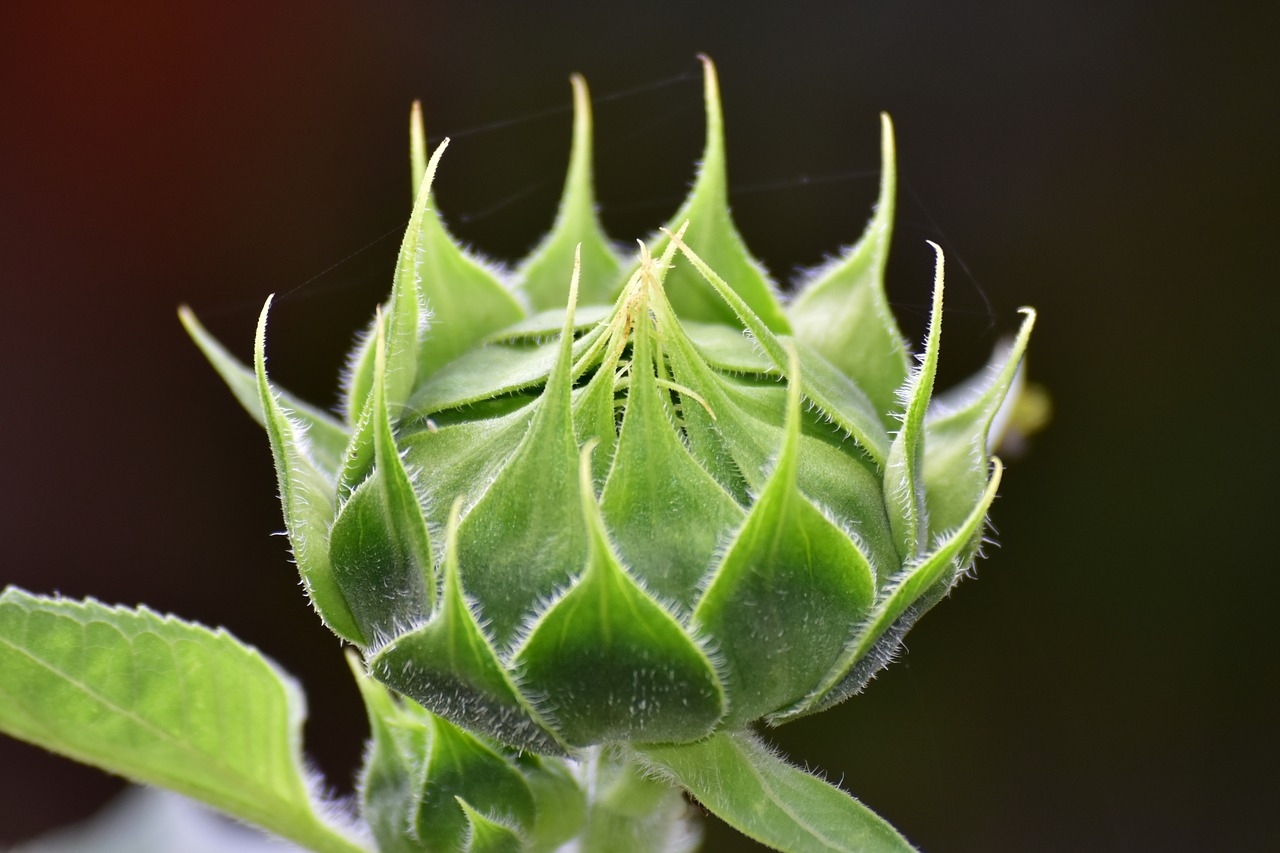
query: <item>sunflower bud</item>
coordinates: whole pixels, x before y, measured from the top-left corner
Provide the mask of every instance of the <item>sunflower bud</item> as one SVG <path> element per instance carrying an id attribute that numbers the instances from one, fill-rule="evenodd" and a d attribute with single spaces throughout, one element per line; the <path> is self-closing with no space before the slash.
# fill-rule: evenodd
<path id="1" fill-rule="evenodd" d="M 271 384 L 266 374 L 263 309 L 253 368 L 239 366 L 186 314 L 193 336 L 270 436 L 293 553 L 312 601 L 329 628 L 359 648 L 372 678 L 457 726 L 518 749 L 551 755 L 601 743 L 684 744 L 763 719 L 775 724 L 823 709 L 857 691 L 889 660 L 911 623 L 948 591 L 975 559 L 1002 467 L 990 456 L 993 423 L 1015 380 L 1034 316 L 978 377 L 951 395 L 933 395 L 942 328 L 943 262 L 939 251 L 932 316 L 922 351 L 914 363 L 885 299 L 883 277 L 893 214 L 895 171 L 891 125 L 883 121 L 883 173 L 878 207 L 860 242 L 782 297 L 744 245 L 728 216 L 722 130 L 715 72 L 706 62 L 707 146 L 698 179 L 683 209 L 627 264 L 605 237 L 595 216 L 590 173 L 590 121 L 584 84 L 575 77 L 575 139 L 561 212 L 545 243 L 507 275 L 460 249 L 433 208 L 430 187 L 444 144 L 427 160 L 416 111 L 413 127 L 416 200 L 389 298 L 351 357 L 341 420 L 298 401 Z"/>

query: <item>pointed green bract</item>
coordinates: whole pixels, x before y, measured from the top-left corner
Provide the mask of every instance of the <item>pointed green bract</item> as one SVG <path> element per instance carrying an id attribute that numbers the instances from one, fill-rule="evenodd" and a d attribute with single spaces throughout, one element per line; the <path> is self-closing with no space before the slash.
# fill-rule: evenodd
<path id="1" fill-rule="evenodd" d="M 411 197 L 415 202 L 420 195 L 427 169 L 427 143 L 424 124 L 422 106 L 420 101 L 416 100 L 412 103 L 410 118 L 410 159 Z"/>
<path id="2" fill-rule="evenodd" d="M 841 790 L 784 761 L 750 733 L 721 733 L 693 744 L 636 748 L 640 757 L 648 766 L 687 789 L 703 806 L 741 832 L 784 853 L 908 853 L 915 850 L 895 829 L 865 806 Z"/>
<path id="3" fill-rule="evenodd" d="M 139 782 L 171 788 L 321 853 L 360 853 L 365 847 L 325 820 L 309 792 L 300 749 L 304 702 L 298 686 L 257 652 L 227 634 L 143 609 L 109 608 L 98 603 L 41 598 L 10 587 L 0 599 L 0 731 Z"/>
<path id="4" fill-rule="evenodd" d="M 884 276 L 892 230 L 896 189 L 896 163 L 892 124 L 887 115 L 882 114 L 882 171 L 879 197 L 875 212 L 858 243 L 833 262 L 815 271 L 786 308 L 797 338 L 805 341 L 859 386 L 866 393 L 888 429 L 896 425 L 891 415 L 900 410 L 895 394 L 908 376 L 908 356 L 903 337 L 890 309 L 884 288 Z"/>
<path id="5" fill-rule="evenodd" d="M 267 382 L 261 321 L 253 371 L 237 364 L 185 313 L 192 336 L 270 435 L 289 531 L 308 592 L 328 623 L 365 651 L 370 676 L 359 674 L 374 733 L 361 785 L 365 813 L 383 850 L 659 853 L 693 848 L 677 783 L 744 832 L 783 850 L 907 850 L 903 839 L 845 794 L 775 759 L 745 728 L 762 719 L 773 725 L 820 710 L 856 692 L 891 658 L 914 622 L 946 593 L 977 553 L 1001 469 L 987 473 L 993 421 L 1011 390 L 1031 327 L 959 396 L 934 395 L 943 295 L 941 256 L 929 330 L 919 368 L 913 371 L 883 289 L 896 182 L 891 126 L 884 120 L 884 171 L 877 210 L 858 245 L 811 277 L 784 314 L 771 283 L 744 246 L 728 214 L 722 117 L 714 68 L 704 59 L 708 143 L 695 185 L 655 258 L 644 243 L 630 275 L 624 277 L 593 208 L 589 103 L 584 83 L 574 77 L 574 143 L 559 216 L 547 237 L 507 282 L 457 245 L 432 207 L 431 182 L 443 145 L 428 159 L 420 105 L 410 114 L 413 217 L 401 247 L 392 294 L 348 361 L 343 396 L 344 424 L 279 394 Z M 430 534 L 444 528 L 442 555 Z"/>
<path id="6" fill-rule="evenodd" d="M 466 840 L 464 849 L 465 853 L 519 853 L 526 849 L 520 835 L 509 826 L 482 814 L 461 797 L 456 797 L 456 802 L 463 811 L 467 822 L 465 836 Z"/>
<path id="7" fill-rule="evenodd" d="M 878 464 L 883 465 L 887 454 L 887 439 L 874 410 L 855 385 L 842 382 L 828 370 L 819 370 L 820 383 L 808 382 L 803 386 L 805 394 L 830 417 Z M 736 317 L 751 333 L 778 370 L 784 370 L 789 361 L 784 345 L 750 306 L 708 263 L 696 254 L 678 237 L 673 237 L 683 254 L 731 309 Z"/>
<path id="8" fill-rule="evenodd" d="M 362 646 L 367 642 L 333 574 L 329 558 L 329 527 L 334 517 L 335 485 L 322 473 L 306 451 L 301 429 L 282 409 L 268 380 L 265 364 L 265 330 L 271 300 L 267 299 L 259 318 L 255 346 L 255 364 L 260 401 L 273 454 L 287 529 L 297 565 L 310 599 L 327 626 L 342 638 Z"/>
<path id="9" fill-rule="evenodd" d="M 455 502 L 449 521 L 444 564 L 444 583 L 440 607 L 430 622 L 405 633 L 377 652 L 370 660 L 370 671 L 379 681 L 412 698 L 430 710 L 458 724 L 488 734 L 504 742 L 540 752 L 560 752 L 564 749 L 511 679 L 463 594 L 459 574 L 457 540 L 457 517 L 459 502 Z"/>
<path id="10" fill-rule="evenodd" d="M 337 475 L 336 494 L 339 506 L 346 502 L 354 489 L 362 483 L 373 472 L 375 464 L 375 450 L 374 427 L 375 402 L 372 394 L 366 395 L 364 408 L 353 422 L 350 438 L 343 454 L 340 468 Z"/>
<path id="11" fill-rule="evenodd" d="M 418 340 L 415 325 L 415 340 L 411 351 L 416 358 L 415 375 L 418 384 L 490 334 L 523 318 L 525 311 L 492 271 L 464 251 L 446 229 L 438 213 L 431 205 L 431 178 L 434 170 L 430 164 L 418 196 L 397 266 L 396 285 L 403 290 L 416 289 L 421 293 L 425 310 L 429 315 L 429 333 Z M 389 400 L 393 404 L 408 399 L 412 387 L 399 396 L 400 386 L 388 383 Z M 398 339 L 395 323 L 389 323 L 389 340 L 393 347 Z M 437 162 L 446 141 L 433 154 L 432 163 Z M 392 304 L 396 305 L 396 295 L 393 290 Z"/>
<path id="12" fill-rule="evenodd" d="M 674 231 L 684 223 L 689 223 L 686 241 L 702 248 L 706 258 L 771 330 L 780 333 L 790 332 L 791 326 L 779 304 L 774 287 L 761 266 L 750 254 L 732 221 L 728 206 L 723 121 L 715 68 L 708 58 L 701 57 L 704 68 L 704 93 L 706 108 L 706 145 L 696 181 L 687 200 L 667 225 L 669 231 Z M 682 319 L 735 325 L 736 317 L 696 271 L 682 265 L 669 271 L 665 284 L 672 304 Z M 651 250 L 655 255 L 665 249 L 669 236 L 657 239 Z"/>
<path id="13" fill-rule="evenodd" d="M 464 798 L 479 812 L 523 829 L 532 826 L 535 816 L 534 800 L 527 783 L 516 767 L 506 758 L 472 735 L 436 716 L 428 716 L 432 733 L 426 768 L 426 778 L 415 820 L 416 834 L 428 850 L 452 851 L 462 848 L 467 832 L 467 815 L 457 802 L 458 797 Z"/>
<path id="14" fill-rule="evenodd" d="M 784 444 L 773 471 L 715 573 L 694 614 L 695 623 L 713 638 L 722 659 L 732 705 L 724 727 L 737 728 L 802 697 L 840 654 L 848 626 L 861 617 L 875 597 L 875 574 L 854 542 L 801 495 L 797 488 L 800 418 L 799 376 L 793 355 Z"/>
<path id="15" fill-rule="evenodd" d="M 569 744 L 584 745 L 611 740 L 648 742 L 685 741 L 708 734 L 725 712 L 725 697 L 716 673 L 705 651 L 690 638 L 675 617 L 650 597 L 626 572 L 613 552 L 590 485 L 590 446 L 581 457 L 581 508 L 588 530 L 589 547 L 585 570 L 570 589 L 540 617 L 514 658 L 531 689 L 546 697 L 557 730 Z"/>
<path id="16" fill-rule="evenodd" d="M 363 635 L 375 643 L 395 636 L 399 631 L 428 617 L 433 609 L 436 590 L 430 538 L 417 497 L 396 446 L 385 395 L 386 363 L 382 321 L 379 315 L 374 385 L 370 399 L 369 431 L 372 435 L 374 471 L 354 490 L 339 511 L 330 532 L 329 555 L 334 576 Z"/>
<path id="17" fill-rule="evenodd" d="M 856 632 L 835 667 L 804 700 L 776 716 L 776 721 L 781 722 L 829 707 L 861 689 L 877 670 L 888 663 L 901 637 L 894 629 L 899 620 L 906 618 L 908 628 L 934 601 L 921 602 L 928 592 L 940 586 L 949 587 L 957 575 L 972 559 L 976 542 L 982 534 L 988 511 L 996 495 L 1003 469 L 998 458 L 992 457 L 993 469 L 984 493 L 961 525 L 955 529 L 927 555 L 907 565 L 882 593 L 873 611 Z M 885 637 L 892 639 L 894 648 L 875 650 Z"/>
<path id="18" fill-rule="evenodd" d="M 986 458 L 990 451 L 992 422 L 1006 399 L 1027 346 L 1035 320 L 1035 312 L 1026 308 L 1026 316 L 1015 341 L 1002 352 L 998 352 L 984 374 L 985 382 L 967 402 L 951 411 L 931 412 L 926 427 L 923 472 L 930 523 L 934 535 L 941 535 L 960 524 L 983 491 L 986 479 Z"/>
<path id="19" fill-rule="evenodd" d="M 510 644 L 518 628 L 540 598 L 550 596 L 581 565 L 586 547 L 578 505 L 577 455 L 571 409 L 573 314 L 578 273 L 575 265 L 568 309 L 554 367 L 523 440 L 460 526 L 459 549 L 464 587 L 479 600 L 499 648 Z"/>
<path id="20" fill-rule="evenodd" d="M 183 306 L 179 311 L 180 320 L 190 336 L 245 410 L 260 424 L 266 426 L 254 369 L 238 361 L 202 326 L 189 308 Z M 339 469 L 348 438 L 346 428 L 329 414 L 300 400 L 286 392 L 277 390 L 277 395 L 283 406 L 289 409 L 293 417 L 304 429 L 313 461 L 327 477 L 333 477 Z"/>
<path id="21" fill-rule="evenodd" d="M 742 509 L 690 455 L 663 407 L 656 378 L 646 283 L 641 287 L 634 309 L 634 338 L 628 401 L 617 448 L 601 500 L 602 516 L 614 531 L 615 544 L 634 574 L 655 594 L 688 610 L 717 548 L 743 517 Z"/>
<path id="22" fill-rule="evenodd" d="M 533 795 L 520 770 L 508 759 L 477 738 L 422 709 L 393 699 L 382 686 L 364 676 L 355 660 L 351 662 L 369 714 L 374 741 L 362 774 L 362 803 L 382 851 L 440 851 L 444 853 L 465 849 L 468 822 L 466 812 L 458 806 L 458 797 L 465 797 L 491 816 L 499 815 L 513 827 L 530 828 L 536 816 Z"/>
<path id="23" fill-rule="evenodd" d="M 429 207 L 431 185 L 441 157 L 448 144 L 447 138 L 437 148 L 427 165 L 398 255 L 384 329 L 378 336 L 382 340 L 383 380 L 387 405 L 391 406 L 394 419 L 399 420 L 405 405 L 418 383 L 419 374 L 426 375 L 427 371 L 420 368 L 420 353 L 432 308 L 428 304 L 428 297 L 436 295 L 424 280 L 419 266 L 424 255 L 433 255 L 441 250 L 434 226 L 439 225 L 435 212 Z M 452 244 L 447 238 L 443 241 L 452 249 Z"/>
<path id="24" fill-rule="evenodd" d="M 574 100 L 573 142 L 568 173 L 555 224 L 547 236 L 518 269 L 517 276 L 533 310 L 538 311 L 562 307 L 567 299 L 569 279 L 577 254 L 580 259 L 579 299 L 585 304 L 607 303 L 620 271 L 621 263 L 604 233 L 596 213 L 591 160 L 591 142 L 592 128 L 589 96 L 584 78 L 576 74 L 571 77 Z"/>
<path id="25" fill-rule="evenodd" d="M 423 494 L 424 513 L 430 525 L 437 526 L 446 524 L 448 510 L 455 499 L 463 498 L 464 511 L 478 502 L 496 480 L 527 436 L 531 423 L 538 411 L 536 404 L 528 403 L 485 419 L 423 429 L 401 440 L 405 463 L 413 470 Z"/>
<path id="26" fill-rule="evenodd" d="M 932 309 L 925 351 L 918 369 L 914 371 L 902 391 L 905 407 L 901 427 L 894 439 L 885 473 L 885 498 L 901 558 L 905 562 L 914 559 L 927 545 L 929 528 L 923 471 L 925 442 L 925 419 L 936 375 L 941 327 L 944 280 L 944 263 L 941 249 L 932 243 L 937 254 L 937 262 Z"/>

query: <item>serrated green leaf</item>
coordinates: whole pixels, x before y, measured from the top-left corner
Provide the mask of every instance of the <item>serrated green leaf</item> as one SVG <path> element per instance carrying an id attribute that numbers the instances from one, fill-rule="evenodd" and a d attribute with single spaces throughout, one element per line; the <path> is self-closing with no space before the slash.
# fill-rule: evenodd
<path id="1" fill-rule="evenodd" d="M 692 640 L 674 616 L 653 600 L 621 566 L 608 538 L 592 489 L 588 446 L 581 458 L 581 512 L 587 526 L 589 547 L 584 570 L 571 588 L 543 613 L 513 657 L 530 690 L 546 697 L 558 733 L 570 744 L 584 746 L 603 741 L 684 741 L 706 735 L 724 714 L 726 701 L 718 676 L 705 651 Z"/>
<path id="2" fill-rule="evenodd" d="M 887 115 L 882 114 L 882 170 L 879 197 L 874 214 L 859 241 L 833 262 L 814 271 L 786 309 L 796 334 L 858 385 L 868 396 L 887 429 L 897 426 L 891 415 L 901 409 L 895 394 L 908 377 L 908 356 L 904 340 L 885 295 L 884 278 L 892 230 L 896 189 L 896 165 L 892 125 Z"/>
<path id="3" fill-rule="evenodd" d="M 283 410 L 268 380 L 265 363 L 265 335 L 267 318 L 271 302 L 269 297 L 259 317 L 255 343 L 255 366 L 261 406 L 276 468 L 286 527 L 303 584 L 314 606 L 327 626 L 342 638 L 363 647 L 366 641 L 333 574 L 329 558 L 328 531 L 335 514 L 335 485 L 313 461 L 302 438 L 303 430 Z"/>
<path id="4" fill-rule="evenodd" d="M 627 408 L 601 501 L 601 510 L 606 523 L 614 530 L 615 545 L 631 570 L 648 590 L 688 611 L 717 548 L 745 515 L 736 502 L 690 455 L 663 406 L 655 372 L 652 323 L 644 291 L 634 307 L 633 351 L 629 369 L 630 383 Z"/>
<path id="5" fill-rule="evenodd" d="M 739 727 L 804 696 L 813 683 L 824 674 L 840 655 L 849 626 L 862 617 L 875 598 L 875 574 L 868 560 L 849 536 L 821 513 L 798 490 L 800 422 L 799 367 L 792 357 L 784 439 L 776 465 L 712 578 L 695 611 L 694 623 L 709 634 L 727 665 L 724 670 L 732 705 L 724 727 Z"/>
<path id="6" fill-rule="evenodd" d="M 991 431 L 993 422 L 1012 386 L 1035 322 L 1035 312 L 1025 308 L 1026 317 L 1014 342 L 996 352 L 987 368 L 973 385 L 967 398 L 948 408 L 931 407 L 926 424 L 923 470 L 930 523 L 934 535 L 950 530 L 961 523 L 985 487 L 987 454 L 992 450 Z"/>
<path id="7" fill-rule="evenodd" d="M 840 381 L 839 375 L 823 363 L 821 358 L 810 358 L 815 373 L 811 378 L 806 375 L 802 389 L 806 397 L 836 422 L 877 465 L 884 465 L 887 456 L 888 440 L 877 414 L 871 404 L 854 384 Z M 785 371 L 789 362 L 785 344 L 741 296 L 703 259 L 689 248 L 678 234 L 671 238 L 679 247 L 682 253 L 728 306 L 738 320 L 752 335 L 779 371 Z"/>
<path id="8" fill-rule="evenodd" d="M 940 597 L 932 591 L 948 589 L 960 570 L 972 560 L 976 542 L 982 534 L 988 511 L 996 495 L 1003 468 L 998 458 L 992 457 L 993 470 L 984 492 L 961 525 L 952 530 L 927 554 L 909 563 L 884 589 L 872 612 L 858 629 L 834 668 L 805 699 L 774 717 L 772 722 L 783 722 L 830 707 L 860 690 L 879 668 L 888 663 L 905 630 Z M 890 640 L 894 648 L 886 648 L 881 644 L 884 639 Z"/>
<path id="9" fill-rule="evenodd" d="M 923 471 L 925 446 L 925 419 L 933 389 L 937 368 L 942 317 L 944 282 L 944 259 L 940 248 L 932 244 L 937 254 L 937 261 L 932 309 L 925 350 L 921 362 L 902 389 L 902 397 L 906 404 L 901 426 L 894 438 L 885 472 L 885 498 L 902 562 L 911 561 L 928 546 L 929 528 Z"/>
<path id="10" fill-rule="evenodd" d="M 522 264 L 516 273 L 519 287 L 535 311 L 560 308 L 566 302 L 570 274 L 574 266 L 576 253 L 580 260 L 579 301 L 588 305 L 609 302 L 621 267 L 621 262 L 603 231 L 596 212 L 593 186 L 591 141 L 592 131 L 590 103 L 585 80 L 576 74 L 571 77 L 574 105 L 573 141 L 568 172 L 555 223 L 547 236 Z"/>
<path id="11" fill-rule="evenodd" d="M 488 734 L 506 743 L 543 753 L 565 751 L 507 673 L 461 589 L 457 549 L 457 515 L 459 503 L 455 501 L 448 523 L 442 598 L 437 614 L 426 624 L 402 634 L 370 658 L 370 671 L 375 678 L 438 714 L 468 728 Z"/>
<path id="12" fill-rule="evenodd" d="M 432 202 L 431 187 L 434 168 L 448 140 L 436 148 L 420 186 L 397 265 L 388 326 L 389 366 L 388 398 L 392 405 L 409 399 L 412 388 L 490 334 L 524 318 L 525 310 L 490 269 L 463 249 L 448 232 Z M 416 315 L 412 351 L 416 355 L 415 383 L 402 393 L 397 363 L 401 354 L 408 351 L 408 338 L 401 335 L 400 321 L 395 318 L 397 295 L 412 290 L 419 292 L 430 323 L 423 322 L 425 317 Z M 425 337 L 419 334 L 423 325 L 430 325 Z"/>
<path id="13" fill-rule="evenodd" d="M 751 734 L 722 732 L 702 741 L 686 745 L 637 748 L 640 757 L 656 771 L 666 775 L 688 790 L 703 806 L 746 835 L 785 853 L 906 853 L 915 849 L 892 826 L 844 791 L 785 762 Z"/>
<path id="14" fill-rule="evenodd" d="M 707 127 L 706 144 L 697 178 L 688 198 L 668 224 L 671 232 L 688 222 L 685 241 L 701 248 L 707 260 L 723 277 L 770 329 L 779 333 L 789 333 L 791 328 L 775 294 L 776 287 L 750 253 L 732 221 L 728 205 L 723 122 L 717 77 L 713 64 L 704 55 L 704 91 Z M 682 319 L 739 326 L 736 315 L 716 294 L 697 271 L 678 264 L 669 271 L 665 283 L 670 301 Z M 670 237 L 659 237 L 650 249 L 655 255 L 665 250 Z"/>
<path id="15" fill-rule="evenodd" d="M 491 819 L 482 814 L 461 797 L 455 797 L 456 802 L 463 810 L 467 823 L 465 837 L 464 853 L 520 853 L 526 848 L 519 834 L 506 824 Z"/>
<path id="16" fill-rule="evenodd" d="M 549 596 L 569 578 L 585 557 L 585 537 L 578 506 L 577 452 L 572 415 L 571 390 L 573 379 L 573 317 L 578 277 L 576 266 L 570 290 L 570 301 L 554 365 L 523 440 L 503 466 L 492 483 L 463 519 L 459 529 L 459 554 L 464 587 L 478 600 L 499 648 L 509 645 L 538 600 Z"/>
<path id="17" fill-rule="evenodd" d="M 179 309 L 179 317 L 187 332 L 245 410 L 261 425 L 265 423 L 256 376 L 252 368 L 239 362 L 203 327 L 190 309 L 184 306 Z M 347 430 L 341 422 L 322 410 L 308 404 L 285 391 L 277 390 L 277 395 L 283 406 L 289 409 L 294 419 L 304 428 L 312 456 L 318 468 L 329 477 L 333 477 L 339 469 L 344 449 L 348 441 Z"/>
<path id="18" fill-rule="evenodd" d="M 300 749 L 304 702 L 298 687 L 256 651 L 226 634 L 142 609 L 109 608 L 93 601 L 79 602 L 41 598 L 10 587 L 0 597 L 0 731 L 145 784 L 168 787 L 315 850 L 336 853 L 357 853 L 365 848 L 322 817 L 308 790 Z"/>

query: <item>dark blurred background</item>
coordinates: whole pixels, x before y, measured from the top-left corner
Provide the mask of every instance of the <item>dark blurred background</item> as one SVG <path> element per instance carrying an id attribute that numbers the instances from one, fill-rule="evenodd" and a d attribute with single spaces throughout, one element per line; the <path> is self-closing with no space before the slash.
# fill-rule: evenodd
<path id="1" fill-rule="evenodd" d="M 5 378 L 1 584 L 152 607 L 228 628 L 299 676 L 310 697 L 307 749 L 338 791 L 349 790 L 366 728 L 337 644 L 308 609 L 287 555 L 267 443 L 185 338 L 173 312 L 183 301 L 246 359 L 257 309 L 276 291 L 270 343 L 274 378 L 306 397 L 329 405 L 345 347 L 386 291 L 409 201 L 406 126 L 411 99 L 424 100 L 429 135 L 455 137 L 437 182 L 441 205 L 459 236 L 500 259 L 523 254 L 550 223 L 569 147 L 569 72 L 585 73 L 596 97 L 598 197 L 611 235 L 627 242 L 666 220 L 688 186 L 703 136 L 697 51 L 716 59 L 724 93 L 733 212 L 750 245 L 782 279 L 858 236 L 875 197 L 880 109 L 896 120 L 903 187 L 889 289 L 906 331 L 918 340 L 929 298 L 932 238 L 949 252 L 944 381 L 974 371 L 1024 303 L 1041 310 L 1028 368 L 1053 393 L 1054 422 L 1010 468 L 993 514 L 1001 547 L 910 635 L 909 653 L 856 700 L 771 734 L 795 759 L 823 768 L 928 851 L 1276 850 L 1277 568 L 1268 554 L 1276 486 L 1274 333 L 1280 142 L 1278 6 L 1240 3 L 1046 2 L 642 3 L 77 3 L 54 1 L 7 7 L 0 30 L 0 332 Z M 0 846 L 93 813 L 121 786 L 115 779 L 0 739 Z M 751 849 L 729 832 L 712 827 L 707 850 Z"/>

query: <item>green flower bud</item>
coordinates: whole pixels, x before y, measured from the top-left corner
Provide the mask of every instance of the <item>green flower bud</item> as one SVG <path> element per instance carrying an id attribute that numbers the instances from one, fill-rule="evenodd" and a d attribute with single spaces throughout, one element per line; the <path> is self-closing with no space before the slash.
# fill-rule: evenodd
<path id="1" fill-rule="evenodd" d="M 891 658 L 907 629 L 963 575 L 975 558 L 1002 468 L 989 454 L 997 415 L 1014 384 L 1035 315 L 982 373 L 953 394 L 933 396 L 942 323 L 943 263 L 939 252 L 931 325 L 915 365 L 884 297 L 883 278 L 893 215 L 895 171 L 891 125 L 883 121 L 883 173 L 878 207 L 861 240 L 783 298 L 743 243 L 729 218 L 721 117 L 714 69 L 706 62 L 707 145 L 698 178 L 686 204 L 629 265 L 616 253 L 595 216 L 590 166 L 590 116 L 584 83 L 575 77 L 575 142 L 560 214 L 545 242 L 508 277 L 458 247 L 433 209 L 430 185 L 444 146 L 427 161 L 417 110 L 412 127 L 416 201 L 401 251 L 392 292 L 352 357 L 344 388 L 345 420 L 299 402 L 268 382 L 263 309 L 253 369 L 236 364 L 187 313 L 183 318 L 200 346 L 269 434 L 293 551 L 310 598 L 329 627 L 361 650 L 369 676 L 450 722 L 413 721 L 414 737 L 451 739 L 489 762 L 487 747 L 449 723 L 518 749 L 551 755 L 598 743 L 686 743 L 763 719 L 775 724 L 823 709 L 856 692 Z M 511 826 L 531 821 L 532 801 L 519 772 L 495 770 L 494 783 L 517 791 L 461 793 L 462 812 L 448 804 L 452 830 L 501 836 L 503 822 L 483 828 L 484 797 L 506 803 Z"/>

